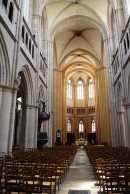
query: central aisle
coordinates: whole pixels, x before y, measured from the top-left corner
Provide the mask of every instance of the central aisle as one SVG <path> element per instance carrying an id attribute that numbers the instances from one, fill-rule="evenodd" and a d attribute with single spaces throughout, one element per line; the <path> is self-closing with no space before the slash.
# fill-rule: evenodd
<path id="1" fill-rule="evenodd" d="M 91 194 L 97 194 L 97 191 L 100 189 L 96 187 L 95 188 L 94 183 L 96 183 L 96 180 L 94 174 L 93 169 L 89 161 L 89 159 L 87 155 L 85 150 L 79 148 L 70 167 L 69 171 L 65 179 L 62 184 L 60 190 L 56 193 L 59 194 L 68 194 L 68 191 L 71 190 L 90 190 L 91 192 Z"/>

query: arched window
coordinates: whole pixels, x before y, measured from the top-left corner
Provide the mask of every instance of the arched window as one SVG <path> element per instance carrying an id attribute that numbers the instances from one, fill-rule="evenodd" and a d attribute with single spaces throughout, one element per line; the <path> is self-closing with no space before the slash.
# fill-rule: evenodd
<path id="1" fill-rule="evenodd" d="M 93 118 L 92 121 L 92 132 L 96 132 L 95 120 Z"/>
<path id="2" fill-rule="evenodd" d="M 93 98 L 94 96 L 94 84 L 92 79 L 89 79 L 89 98 Z"/>
<path id="3" fill-rule="evenodd" d="M 22 40 L 24 44 L 24 41 L 25 29 L 23 25 L 22 28 Z"/>
<path id="4" fill-rule="evenodd" d="M 7 8 L 8 0 L 3 0 L 2 3 L 2 4 L 6 10 Z"/>
<path id="5" fill-rule="evenodd" d="M 34 45 L 32 45 L 32 57 L 34 60 Z"/>
<path id="6" fill-rule="evenodd" d="M 29 51 L 31 55 L 31 38 L 29 41 Z"/>
<path id="7" fill-rule="evenodd" d="M 79 133 L 82 132 L 84 132 L 84 124 L 82 120 L 80 120 L 79 123 Z"/>
<path id="8" fill-rule="evenodd" d="M 12 22 L 13 18 L 13 4 L 14 3 L 10 2 L 9 11 L 8 17 L 11 22 Z"/>
<path id="9" fill-rule="evenodd" d="M 129 50 L 130 44 L 128 32 L 126 36 L 127 38 L 127 46 Z"/>
<path id="10" fill-rule="evenodd" d="M 84 89 L 82 80 L 79 80 L 77 84 L 77 99 L 81 100 L 84 99 Z"/>
<path id="11" fill-rule="evenodd" d="M 26 33 L 26 45 L 28 49 L 28 33 Z"/>
<path id="12" fill-rule="evenodd" d="M 67 97 L 68 99 L 72 99 L 72 81 L 69 79 L 67 82 Z"/>
<path id="13" fill-rule="evenodd" d="M 71 120 L 68 119 L 67 124 L 67 132 L 71 132 Z"/>
<path id="14" fill-rule="evenodd" d="M 127 53 L 126 42 L 124 38 L 124 45 L 125 55 Z"/>

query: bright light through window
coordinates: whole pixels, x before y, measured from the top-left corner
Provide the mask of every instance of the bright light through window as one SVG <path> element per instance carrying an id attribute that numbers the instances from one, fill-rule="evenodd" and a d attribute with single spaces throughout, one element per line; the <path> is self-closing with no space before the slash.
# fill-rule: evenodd
<path id="1" fill-rule="evenodd" d="M 72 99 L 72 82 L 73 81 L 69 80 L 67 82 L 67 97 L 68 99 Z"/>
<path id="2" fill-rule="evenodd" d="M 79 133 L 84 132 L 84 124 L 82 120 L 79 122 Z"/>
<path id="3" fill-rule="evenodd" d="M 92 123 L 92 132 L 96 132 L 95 121 L 93 118 Z"/>
<path id="4" fill-rule="evenodd" d="M 84 89 L 82 80 L 79 80 L 77 84 L 77 99 L 81 100 L 84 99 Z"/>
<path id="5" fill-rule="evenodd" d="M 94 96 L 94 84 L 92 79 L 89 79 L 89 98 L 93 98 Z"/>
<path id="6" fill-rule="evenodd" d="M 67 125 L 67 132 L 71 132 L 71 122 L 72 121 L 68 120 Z"/>

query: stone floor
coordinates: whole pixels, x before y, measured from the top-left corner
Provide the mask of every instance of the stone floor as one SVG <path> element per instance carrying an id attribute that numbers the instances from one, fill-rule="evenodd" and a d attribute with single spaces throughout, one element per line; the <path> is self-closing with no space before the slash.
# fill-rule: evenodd
<path id="1" fill-rule="evenodd" d="M 71 190 L 90 190 L 90 193 L 93 194 L 97 194 L 97 190 L 98 192 L 99 190 L 100 189 L 93 184 L 97 182 L 96 181 L 94 174 L 93 169 L 90 163 L 87 155 L 85 150 L 83 148 L 79 148 L 70 167 L 69 171 L 64 181 L 61 185 L 61 187 L 57 194 L 68 194 L 68 191 Z"/>

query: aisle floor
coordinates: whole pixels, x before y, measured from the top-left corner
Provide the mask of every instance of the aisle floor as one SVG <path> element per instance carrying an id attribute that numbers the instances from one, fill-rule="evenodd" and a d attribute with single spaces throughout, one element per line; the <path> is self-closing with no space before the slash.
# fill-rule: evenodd
<path id="1" fill-rule="evenodd" d="M 62 184 L 59 191 L 57 191 L 57 194 L 68 194 L 68 191 L 71 190 L 90 190 L 90 193 L 93 194 L 97 194 L 97 190 L 98 192 L 99 190 L 100 189 L 93 184 L 96 183 L 96 179 L 95 178 L 93 169 L 89 161 L 89 159 L 87 155 L 85 150 L 83 148 L 79 148 L 70 167 L 69 171 Z"/>

